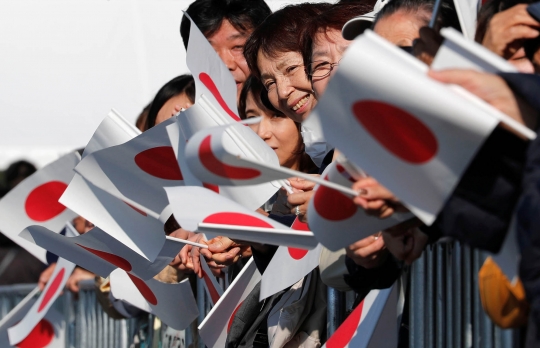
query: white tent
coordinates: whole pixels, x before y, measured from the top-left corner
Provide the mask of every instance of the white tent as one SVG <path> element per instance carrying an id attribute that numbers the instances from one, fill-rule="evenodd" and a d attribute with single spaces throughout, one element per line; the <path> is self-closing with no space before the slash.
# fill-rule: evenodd
<path id="1" fill-rule="evenodd" d="M 162 85 L 175 76 L 189 72 L 185 64 L 185 52 L 179 32 L 182 10 L 186 9 L 192 0 L 19 0 L 1 2 L 0 7 L 0 112 L 2 123 L 0 130 L 0 170 L 5 169 L 13 160 L 28 159 L 40 167 L 67 152 L 85 145 L 102 119 L 111 108 L 115 108 L 129 120 L 134 120 Z M 273 11 L 288 3 L 299 3 L 294 0 L 267 0 Z"/>

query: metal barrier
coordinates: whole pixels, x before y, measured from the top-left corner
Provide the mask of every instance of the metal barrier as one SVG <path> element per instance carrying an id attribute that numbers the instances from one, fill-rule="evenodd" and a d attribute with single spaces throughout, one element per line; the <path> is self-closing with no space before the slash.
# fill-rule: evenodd
<path id="1" fill-rule="evenodd" d="M 494 325 L 482 310 L 478 289 L 478 271 L 486 258 L 486 254 L 452 242 L 436 244 L 427 248 L 421 257 L 411 266 L 409 275 L 410 289 L 408 298 L 409 308 L 409 347 L 414 348 L 442 348 L 465 347 L 507 348 L 513 347 L 515 343 L 513 330 L 502 330 Z M 142 315 L 136 318 L 123 320 L 112 320 L 103 310 L 97 301 L 94 291 L 93 281 L 84 281 L 79 283 L 81 289 L 77 297 L 66 290 L 53 306 L 60 312 L 65 314 L 66 322 L 66 347 L 71 348 L 98 347 L 128 347 L 133 343 L 133 339 L 136 335 L 140 341 L 135 347 L 165 347 L 169 344 L 162 342 L 161 323 L 152 315 Z M 329 287 L 328 296 L 328 334 L 332 334 L 344 318 L 344 314 L 351 307 L 354 297 L 352 293 L 342 293 Z M 0 317 L 4 316 L 36 286 L 32 284 L 0 286 Z M 197 295 L 200 314 L 198 322 L 202 321 L 211 308 L 210 301 L 202 286 L 202 280 L 197 281 Z M 194 322 L 193 327 L 185 330 L 185 347 L 205 347 L 197 336 Z"/>

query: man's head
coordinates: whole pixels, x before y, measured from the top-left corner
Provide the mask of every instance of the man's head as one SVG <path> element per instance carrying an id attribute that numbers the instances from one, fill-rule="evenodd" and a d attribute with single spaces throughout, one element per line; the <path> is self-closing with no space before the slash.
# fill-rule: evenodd
<path id="1" fill-rule="evenodd" d="M 250 73 L 245 59 L 243 55 L 243 47 L 250 33 L 272 12 L 264 0 L 195 0 L 186 11 L 216 51 L 234 77 L 239 91 Z M 186 50 L 188 45 L 190 29 L 190 21 L 185 17 L 181 21 L 180 31 Z"/>

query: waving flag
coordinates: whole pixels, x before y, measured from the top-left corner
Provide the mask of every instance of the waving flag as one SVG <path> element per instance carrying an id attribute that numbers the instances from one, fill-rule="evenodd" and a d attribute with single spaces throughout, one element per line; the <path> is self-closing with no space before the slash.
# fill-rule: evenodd
<path id="1" fill-rule="evenodd" d="M 97 227 L 82 235 L 75 237 L 66 237 L 56 234 L 41 226 L 30 226 L 21 233 L 22 237 L 39 245 L 46 249 L 83 267 L 103 277 L 107 277 L 115 268 L 120 268 L 143 279 L 151 279 L 171 262 L 185 244 L 191 242 L 178 239 L 167 239 L 154 262 L 150 262 Z"/>
<path id="2" fill-rule="evenodd" d="M 201 253 L 200 258 L 200 262 L 202 270 L 203 282 L 205 290 L 207 294 L 211 301 L 212 305 L 215 305 L 219 300 L 223 294 L 223 289 L 219 284 L 216 278 L 212 273 L 210 268 L 207 263 L 203 255 Z"/>
<path id="3" fill-rule="evenodd" d="M 76 172 L 96 186 L 158 220 L 168 204 L 163 187 L 183 185 L 183 177 L 172 148 L 166 130 L 166 126 L 175 122 L 175 116 L 125 143 L 95 152 L 85 157 L 76 168 Z M 167 220 L 170 216 L 163 216 L 163 221 Z"/>
<path id="4" fill-rule="evenodd" d="M 31 347 L 54 348 L 64 348 L 66 344 L 65 341 L 65 327 L 66 325 L 64 317 L 53 308 L 50 308 L 45 315 L 35 326 L 25 338 L 16 345 L 16 347 Z M 10 344 L 7 330 L 21 321 L 30 309 L 36 302 L 35 295 L 39 293 L 39 288 L 37 287 L 31 292 L 0 321 L 0 347 L 14 347 L 14 345 Z"/>
<path id="5" fill-rule="evenodd" d="M 397 291 L 398 287 L 394 284 L 392 288 L 380 290 L 372 290 L 365 298 L 340 326 L 332 336 L 327 341 L 324 347 L 331 348 L 393 348 L 397 347 L 398 342 L 397 307 Z"/>
<path id="6" fill-rule="evenodd" d="M 154 314 L 169 326 L 177 330 L 182 330 L 188 327 L 198 316 L 198 309 L 188 278 L 179 283 L 171 284 L 161 282 L 154 279 L 150 279 L 145 281 L 120 269 L 116 269 L 110 276 L 111 291 L 113 296 L 117 299 L 125 301 L 137 307 L 150 312 Z"/>
<path id="7" fill-rule="evenodd" d="M 15 325 L 8 329 L 8 333 L 10 344 L 17 345 L 26 338 L 27 338 L 32 331 L 41 321 L 45 316 L 47 312 L 62 291 L 75 266 L 76 265 L 64 259 L 59 258 L 56 264 L 54 271 L 41 294 L 22 320 Z"/>
<path id="8" fill-rule="evenodd" d="M 241 271 L 236 277 L 219 300 L 198 327 L 200 335 L 204 343 L 208 347 L 225 347 L 226 339 L 236 313 L 246 298 L 260 281 L 261 276 L 252 257 L 244 266 Z"/>
<path id="9" fill-rule="evenodd" d="M 276 245 L 290 245 L 311 248 L 315 247 L 317 243 L 311 231 L 297 232 L 261 214 L 252 211 L 236 203 L 209 190 L 198 187 L 176 187 L 166 189 L 175 218 L 184 229 L 215 235 L 223 235 L 233 239 Z"/>
<path id="10" fill-rule="evenodd" d="M 312 250 L 308 250 L 299 248 L 280 246 L 277 250 L 262 276 L 261 284 L 260 301 L 286 288 L 291 286 L 303 278 L 319 265 L 319 261 L 321 252 L 321 245 L 319 244 Z M 302 231 L 306 234 L 309 229 L 307 225 L 297 219 L 293 223 L 292 228 L 298 231 Z"/>
<path id="11" fill-rule="evenodd" d="M 33 174 L 20 183 L 0 200 L 0 231 L 16 243 L 25 249 L 41 261 L 46 264 L 46 250 L 19 237 L 19 233 L 28 226 L 38 224 L 58 233 L 66 223 L 77 216 L 74 212 L 68 209 L 58 201 L 74 175 L 73 169 L 80 160 L 79 154 L 75 152 L 64 156 Z"/>
<path id="12" fill-rule="evenodd" d="M 352 197 L 326 187 L 316 186 L 314 194 L 308 205 L 308 223 L 319 242 L 330 250 L 336 251 L 368 236 L 414 217 L 412 213 L 397 213 L 386 219 L 380 219 L 374 216 L 367 215 L 364 210 L 353 202 Z M 322 176 L 325 180 L 329 180 L 344 186 L 354 183 L 354 179 L 338 161 L 333 161 L 326 169 Z"/>
<path id="13" fill-rule="evenodd" d="M 499 122 L 493 109 L 473 98 L 463 96 L 462 91 L 455 91 L 454 87 L 437 82 L 426 76 L 427 67 L 413 57 L 368 30 L 349 47 L 316 110 L 322 123 L 326 139 L 340 150 L 354 163 L 362 168 L 395 194 L 415 215 L 428 225 L 432 223 L 482 143 Z M 394 83 L 387 83 L 390 76 Z"/>

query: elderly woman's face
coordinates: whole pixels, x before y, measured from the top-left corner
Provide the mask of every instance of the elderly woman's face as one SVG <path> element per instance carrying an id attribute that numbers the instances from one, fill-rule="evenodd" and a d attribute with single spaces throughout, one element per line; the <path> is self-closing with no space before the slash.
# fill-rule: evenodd
<path id="1" fill-rule="evenodd" d="M 414 40 L 419 38 L 419 32 L 420 28 L 428 25 L 430 19 L 431 13 L 424 10 L 413 12 L 402 10 L 398 10 L 398 11 L 379 20 L 373 29 L 375 33 L 386 39 L 397 46 L 406 47 L 412 46 Z"/>
<path id="2" fill-rule="evenodd" d="M 259 51 L 257 63 L 261 74 L 262 82 L 268 92 L 268 98 L 274 107 L 282 112 L 293 120 L 299 123 L 306 119 L 309 113 L 316 105 L 316 100 L 312 91 L 311 84 L 307 77 L 304 68 L 302 56 L 299 52 L 288 52 L 280 54 L 275 58 L 269 58 Z"/>
<path id="3" fill-rule="evenodd" d="M 320 77 L 316 77 L 318 68 L 322 72 L 327 71 L 331 65 L 339 63 L 345 51 L 352 42 L 343 38 L 340 30 L 333 29 L 329 29 L 325 31 L 327 32 L 321 31 L 315 35 L 313 42 L 312 49 L 311 66 L 312 72 L 315 76 L 312 77 L 312 85 L 318 98 L 323 94 L 327 86 L 331 76 L 333 75 L 338 67 L 338 65 L 334 65 L 330 71 L 328 76 Z"/>

